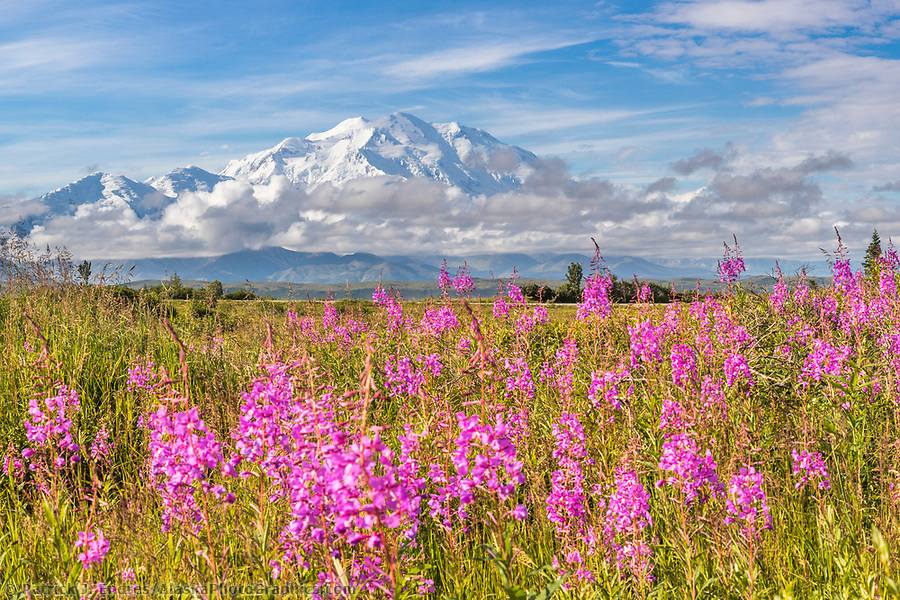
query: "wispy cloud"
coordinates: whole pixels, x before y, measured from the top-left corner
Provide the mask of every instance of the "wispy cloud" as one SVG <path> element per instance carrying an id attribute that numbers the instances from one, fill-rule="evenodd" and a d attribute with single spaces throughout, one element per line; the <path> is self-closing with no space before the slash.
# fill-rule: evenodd
<path id="1" fill-rule="evenodd" d="M 797 30 L 821 30 L 831 28 L 842 28 L 852 24 L 858 24 L 866 12 L 862 10 L 870 3 L 858 0 L 701 0 L 690 2 L 666 2 L 657 8 L 656 17 L 659 22 L 684 25 L 703 30 L 717 30 L 721 29 L 754 32 L 787 32 Z"/>
<path id="2" fill-rule="evenodd" d="M 542 39 L 526 39 L 497 42 L 480 43 L 463 47 L 449 48 L 413 58 L 400 59 L 386 68 L 384 72 L 391 76 L 406 79 L 430 78 L 467 73 L 479 73 L 498 69 L 525 62 L 534 54 L 573 46 L 591 41 L 590 37 L 573 39 L 569 36 Z"/>

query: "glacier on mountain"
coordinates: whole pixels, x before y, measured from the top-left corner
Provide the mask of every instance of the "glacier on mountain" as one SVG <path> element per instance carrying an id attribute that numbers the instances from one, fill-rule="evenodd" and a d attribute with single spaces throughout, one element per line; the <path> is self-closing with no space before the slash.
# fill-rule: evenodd
<path id="1" fill-rule="evenodd" d="M 264 183 L 281 174 L 298 188 L 312 190 L 327 183 L 340 187 L 352 179 L 381 176 L 402 180 L 420 177 L 430 179 L 458 189 L 469 195 L 490 195 L 520 188 L 535 169 L 538 158 L 526 150 L 501 143 L 484 131 L 451 123 L 428 123 L 408 113 L 397 113 L 372 121 L 359 117 L 345 120 L 326 132 L 311 134 L 305 138 L 287 138 L 273 148 L 228 163 L 219 175 L 255 183 Z"/>

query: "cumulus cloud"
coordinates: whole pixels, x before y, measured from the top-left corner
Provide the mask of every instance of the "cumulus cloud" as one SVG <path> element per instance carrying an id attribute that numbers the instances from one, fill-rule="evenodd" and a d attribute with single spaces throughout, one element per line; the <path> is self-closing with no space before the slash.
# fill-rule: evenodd
<path id="1" fill-rule="evenodd" d="M 716 171 L 722 170 L 728 163 L 733 152 L 732 146 L 729 143 L 721 154 L 709 149 L 698 150 L 690 158 L 676 160 L 672 165 L 673 170 L 680 175 L 690 175 L 701 169 L 706 168 Z"/>
<path id="2" fill-rule="evenodd" d="M 815 253 L 835 223 L 855 221 L 861 231 L 881 218 L 893 222 L 895 216 L 871 208 L 855 211 L 830 209 L 818 176 L 853 164 L 849 157 L 836 151 L 807 156 L 792 167 L 762 167 L 740 172 L 725 171 L 722 163 L 705 185 L 694 193 L 671 193 L 682 184 L 673 176 L 661 177 L 642 187 L 623 185 L 600 178 L 574 179 L 561 159 L 540 160 L 522 188 L 511 192 L 473 197 L 429 179 L 357 178 L 340 187 L 327 184 L 310 191 L 297 190 L 282 176 L 263 186 L 234 180 L 221 182 L 211 191 L 187 193 L 143 218 L 130 205 L 89 204 L 42 222 L 32 233 L 33 242 L 68 247 L 77 257 L 96 258 L 213 255 L 266 246 L 282 246 L 301 251 L 370 252 L 377 254 L 590 251 L 592 237 L 612 252 L 651 255 L 709 256 L 736 232 L 744 247 L 767 253 L 774 242 L 782 256 Z M 695 153 L 695 165 L 702 162 L 703 152 Z"/>
<path id="3" fill-rule="evenodd" d="M 772 226 L 773 219 L 785 226 L 788 222 L 810 216 L 825 197 L 821 188 L 810 176 L 833 170 L 847 168 L 853 163 L 846 155 L 832 151 L 821 155 L 811 156 L 792 168 L 760 168 L 746 174 L 718 173 L 707 187 L 693 198 L 678 211 L 681 218 L 704 220 L 715 218 L 737 224 L 765 220 Z"/>
<path id="4" fill-rule="evenodd" d="M 880 185 L 874 186 L 872 189 L 873 192 L 900 192 L 900 180 Z"/>

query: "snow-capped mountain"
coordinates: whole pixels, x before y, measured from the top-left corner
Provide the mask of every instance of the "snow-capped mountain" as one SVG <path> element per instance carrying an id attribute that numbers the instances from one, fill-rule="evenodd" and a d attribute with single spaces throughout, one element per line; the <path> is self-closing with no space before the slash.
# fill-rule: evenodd
<path id="1" fill-rule="evenodd" d="M 164 176 L 148 178 L 144 183 L 173 198 L 185 192 L 211 192 L 216 185 L 231 178 L 211 173 L 199 167 L 191 165 L 187 167 L 174 169 Z"/>
<path id="2" fill-rule="evenodd" d="M 471 195 L 489 195 L 518 188 L 533 171 L 537 157 L 526 150 L 501 143 L 486 132 L 455 123 L 431 124 L 407 113 L 396 113 L 373 121 L 360 117 L 348 119 L 326 132 L 312 134 L 304 138 L 287 138 L 275 147 L 231 162 L 221 171 L 220 175 L 259 184 L 268 182 L 273 176 L 283 175 L 297 187 L 312 189 L 325 183 L 340 186 L 352 179 L 378 176 L 404 179 L 423 177 L 444 183 Z"/>
<path id="3" fill-rule="evenodd" d="M 176 201 L 175 197 L 169 196 L 149 185 L 135 181 L 127 177 L 97 172 L 47 194 L 40 198 L 45 208 L 44 214 L 28 220 L 28 227 L 42 223 L 46 218 L 65 215 L 70 216 L 75 215 L 81 209 L 89 207 L 92 212 L 131 211 L 137 219 L 151 218 L 161 213 L 165 207 Z"/>
<path id="4" fill-rule="evenodd" d="M 285 176 L 297 189 L 312 189 L 326 183 L 339 187 L 351 180 L 364 177 L 379 177 L 399 180 L 422 178 L 440 182 L 469 195 L 490 195 L 520 188 L 536 167 L 537 157 L 529 151 L 500 142 L 485 131 L 455 123 L 428 123 L 408 113 L 397 113 L 371 121 L 361 117 L 346 119 L 328 131 L 310 134 L 305 138 L 288 138 L 273 148 L 232 161 L 217 175 L 195 166 L 177 168 L 162 176 L 148 178 L 142 183 L 121 175 L 95 173 L 38 198 L 43 211 L 26 219 L 27 230 L 54 217 L 87 213 L 99 214 L 115 210 L 132 211 L 138 220 L 158 218 L 166 208 L 187 193 L 211 193 L 219 183 L 236 179 L 255 186 L 269 183 L 276 176 Z"/>

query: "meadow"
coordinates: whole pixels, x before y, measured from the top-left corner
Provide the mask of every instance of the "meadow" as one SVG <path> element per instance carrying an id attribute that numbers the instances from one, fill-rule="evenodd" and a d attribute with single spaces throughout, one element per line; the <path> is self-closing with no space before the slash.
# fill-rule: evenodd
<path id="1" fill-rule="evenodd" d="M 502 281 L 495 299 L 476 302 L 466 272 L 441 272 L 431 301 L 410 303 L 379 287 L 371 302 L 178 301 L 118 294 L 113 286 L 79 284 L 65 256 L 30 255 L 5 262 L 0 311 L 0 461 L 0 588 L 6 597 L 335 598 L 747 598 L 900 598 L 897 550 L 900 539 L 900 304 L 897 253 L 888 248 L 870 268 L 854 272 L 839 245 L 830 287 L 810 285 L 802 276 L 779 280 L 772 292 L 758 292 L 741 283 L 742 260 L 734 247 L 722 262 L 723 292 L 659 306 L 641 292 L 627 305 L 609 302 L 610 281 L 598 260 L 577 306 L 549 306 L 525 300 L 514 281 Z"/>

